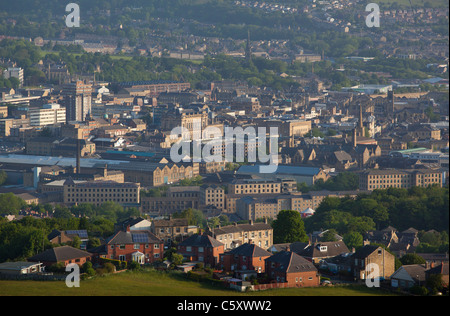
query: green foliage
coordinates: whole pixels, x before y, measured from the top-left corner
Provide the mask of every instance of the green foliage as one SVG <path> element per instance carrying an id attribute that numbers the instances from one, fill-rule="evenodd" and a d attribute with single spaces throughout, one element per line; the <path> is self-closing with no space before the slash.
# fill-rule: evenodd
<path id="1" fill-rule="evenodd" d="M 443 289 L 444 285 L 443 281 L 442 274 L 430 274 L 427 279 L 426 282 L 426 287 L 429 288 L 431 293 L 434 294 Z"/>
<path id="2" fill-rule="evenodd" d="M 343 241 L 349 249 L 355 248 L 355 250 L 356 250 L 363 246 L 363 235 L 357 232 L 352 231 L 344 235 Z"/>
<path id="3" fill-rule="evenodd" d="M 16 196 L 12 193 L 2 193 L 4 194 L 0 194 L 0 213 L 9 214 L 13 214 L 18 215 L 18 212 L 26 207 L 26 204 L 24 200 Z"/>
<path id="4" fill-rule="evenodd" d="M 179 181 L 178 185 L 183 186 L 200 186 L 203 184 L 202 179 L 203 181 L 203 177 L 199 175 L 191 178 L 186 178 L 180 181 Z"/>
<path id="5" fill-rule="evenodd" d="M 292 210 L 283 210 L 278 213 L 277 218 L 272 224 L 275 244 L 280 243 L 305 242 L 308 242 L 308 237 L 305 231 L 303 221 L 299 212 Z"/>
<path id="6" fill-rule="evenodd" d="M 332 228 L 342 235 L 354 231 L 364 234 L 367 230 L 380 229 L 390 225 L 401 231 L 413 227 L 419 230 L 427 231 L 433 229 L 439 231 L 449 231 L 449 202 L 448 187 L 429 186 L 431 187 L 415 187 L 407 189 L 390 188 L 386 190 L 375 190 L 369 194 L 361 193 L 355 199 L 348 197 L 341 198 L 333 197 L 326 197 L 316 210 L 315 215 L 304 220 L 307 231 Z M 445 249 L 449 242 L 441 241 L 435 247 Z M 432 237 L 425 237 L 425 240 L 432 241 Z M 448 240 L 447 234 L 443 240 Z"/>
<path id="7" fill-rule="evenodd" d="M 1 186 L 6 183 L 7 179 L 7 175 L 5 171 L 4 170 L 0 170 L 0 186 Z"/>
<path id="8" fill-rule="evenodd" d="M 337 191 L 350 191 L 358 189 L 359 182 L 359 178 L 357 174 L 352 172 L 343 172 L 335 176 L 330 178 L 325 182 L 321 179 L 317 180 L 314 185 L 308 186 L 304 183 L 298 183 L 297 188 L 300 192 L 306 193 L 310 191 L 318 191 L 322 190 Z"/>
<path id="9" fill-rule="evenodd" d="M 324 233 L 322 239 L 321 237 L 321 241 L 326 242 L 330 242 L 337 241 L 335 234 L 337 234 L 337 231 L 334 229 L 329 229 Z"/>
<path id="10" fill-rule="evenodd" d="M 184 218 L 188 219 L 188 225 L 194 225 L 199 227 L 200 228 L 205 228 L 207 224 L 206 218 L 205 217 L 202 211 L 190 208 L 181 212 L 174 213 L 173 216 L 175 218 Z"/>
<path id="11" fill-rule="evenodd" d="M 404 265 L 420 264 L 424 264 L 426 263 L 425 259 L 414 253 L 410 253 L 405 255 L 400 258 L 401 263 Z"/>
<path id="12" fill-rule="evenodd" d="M 411 294 L 417 295 L 424 296 L 428 295 L 429 291 L 428 290 L 425 286 L 421 286 L 415 285 L 416 286 L 412 286 L 409 290 Z"/>

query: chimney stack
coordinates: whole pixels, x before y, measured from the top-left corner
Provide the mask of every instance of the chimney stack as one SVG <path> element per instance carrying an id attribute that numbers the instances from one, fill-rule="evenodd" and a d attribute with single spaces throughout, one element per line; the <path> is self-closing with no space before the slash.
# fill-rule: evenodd
<path id="1" fill-rule="evenodd" d="M 353 139 L 352 137 L 353 147 L 356 148 L 357 146 L 357 130 L 355 127 L 353 130 Z"/>

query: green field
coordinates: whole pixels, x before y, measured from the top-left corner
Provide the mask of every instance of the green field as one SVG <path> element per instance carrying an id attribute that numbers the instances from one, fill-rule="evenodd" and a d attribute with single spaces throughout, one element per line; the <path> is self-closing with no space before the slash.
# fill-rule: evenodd
<path id="1" fill-rule="evenodd" d="M 364 286 L 341 286 L 312 288 L 278 289 L 247 293 L 242 293 L 204 283 L 186 280 L 182 274 L 168 273 L 153 271 L 145 272 L 128 272 L 104 276 L 82 281 L 79 288 L 68 288 L 63 281 L 56 282 L 52 281 L 0 281 L 0 296 L 248 296 L 362 296 L 382 296 L 391 294 L 380 290 L 370 289 Z"/>

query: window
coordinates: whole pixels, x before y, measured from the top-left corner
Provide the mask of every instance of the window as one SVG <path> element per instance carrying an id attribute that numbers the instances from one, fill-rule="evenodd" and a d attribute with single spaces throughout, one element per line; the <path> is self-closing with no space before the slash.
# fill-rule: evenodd
<path id="1" fill-rule="evenodd" d="M 134 249 L 140 249 L 140 245 L 138 244 L 134 244 Z"/>

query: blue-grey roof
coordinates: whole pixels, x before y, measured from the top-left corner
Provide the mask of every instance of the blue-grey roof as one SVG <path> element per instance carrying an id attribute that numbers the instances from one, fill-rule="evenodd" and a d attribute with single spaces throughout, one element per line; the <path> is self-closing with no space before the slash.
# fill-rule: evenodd
<path id="1" fill-rule="evenodd" d="M 308 176 L 312 176 L 317 175 L 320 171 L 322 169 L 315 167 L 306 167 L 296 166 L 278 165 L 277 171 L 274 173 L 279 174 L 302 175 Z M 238 169 L 237 174 L 245 174 L 252 173 L 256 174 L 261 173 L 261 165 L 244 165 L 246 166 L 242 166 Z"/>

